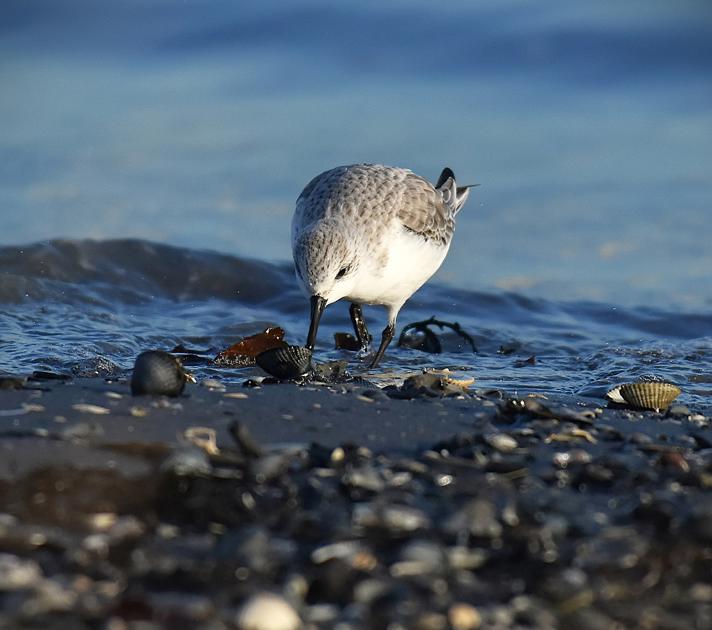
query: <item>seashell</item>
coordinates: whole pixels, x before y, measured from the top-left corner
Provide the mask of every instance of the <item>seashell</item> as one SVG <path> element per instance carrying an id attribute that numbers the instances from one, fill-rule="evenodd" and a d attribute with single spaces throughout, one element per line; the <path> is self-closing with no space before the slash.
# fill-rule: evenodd
<path id="1" fill-rule="evenodd" d="M 283 380 L 295 379 L 304 375 L 311 370 L 312 351 L 305 347 L 299 346 L 287 346 L 272 348 L 261 353 L 256 356 L 256 362 L 264 371 L 278 379 Z"/>
<path id="2" fill-rule="evenodd" d="M 285 332 L 281 327 L 272 327 L 266 329 L 260 333 L 243 338 L 240 342 L 234 344 L 225 350 L 219 353 L 214 360 L 217 365 L 222 365 L 236 367 L 254 365 L 256 356 L 261 353 L 269 349 L 276 347 L 283 347 L 287 345 L 283 340 Z"/>
<path id="3" fill-rule="evenodd" d="M 625 405 L 626 401 L 625 400 L 620 393 L 620 387 L 622 386 L 618 386 L 606 392 L 606 398 L 610 401 L 616 404 Z"/>
<path id="4" fill-rule="evenodd" d="M 681 393 L 680 388 L 673 384 L 659 381 L 640 381 L 640 382 L 624 384 L 619 386 L 608 392 L 607 397 L 614 402 L 621 404 L 627 404 L 633 407 L 658 411 L 666 409 Z"/>
<path id="5" fill-rule="evenodd" d="M 196 426 L 187 428 L 183 434 L 186 440 L 199 448 L 203 449 L 208 455 L 218 455 L 221 450 L 217 447 L 216 430 L 209 427 Z"/>
<path id="6" fill-rule="evenodd" d="M 179 359 L 167 352 L 155 350 L 140 353 L 135 362 L 131 382 L 131 389 L 132 395 L 163 395 L 175 397 L 182 393 L 186 382 L 190 377 L 185 371 Z"/>
<path id="7" fill-rule="evenodd" d="M 464 376 L 464 378 L 455 378 L 449 369 L 446 368 L 441 370 L 430 370 L 427 372 L 441 376 L 444 385 L 450 385 L 459 387 L 466 391 L 475 381 L 475 378 L 468 375 Z"/>

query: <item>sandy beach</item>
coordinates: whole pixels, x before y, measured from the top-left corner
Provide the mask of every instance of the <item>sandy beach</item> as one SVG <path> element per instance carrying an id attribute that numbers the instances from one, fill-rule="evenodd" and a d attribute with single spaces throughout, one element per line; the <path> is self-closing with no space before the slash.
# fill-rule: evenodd
<path id="1" fill-rule="evenodd" d="M 0 535 L 3 596 L 1 627 L 104 628 L 245 627 L 246 608 L 267 592 L 266 605 L 291 611 L 305 628 L 704 628 L 712 613 L 709 565 L 712 540 L 712 432 L 710 418 L 678 405 L 663 413 L 604 408 L 603 401 L 516 399 L 497 391 L 441 397 L 392 398 L 404 394 L 356 384 L 334 385 L 189 385 L 181 398 L 132 397 L 125 380 L 80 379 L 56 380 L 7 381 L 0 393 Z"/>

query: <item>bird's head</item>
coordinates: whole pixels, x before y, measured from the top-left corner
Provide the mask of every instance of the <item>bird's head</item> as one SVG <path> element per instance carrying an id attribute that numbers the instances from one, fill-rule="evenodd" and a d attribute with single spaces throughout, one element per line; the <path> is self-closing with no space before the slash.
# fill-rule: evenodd
<path id="1" fill-rule="evenodd" d="M 313 347 L 320 317 L 324 307 L 350 294 L 356 283 L 356 273 L 358 269 L 357 242 L 349 238 L 349 233 L 333 222 L 323 221 L 299 235 L 294 244 L 293 252 L 296 276 L 303 291 L 311 300 L 311 323 L 307 347 Z"/>

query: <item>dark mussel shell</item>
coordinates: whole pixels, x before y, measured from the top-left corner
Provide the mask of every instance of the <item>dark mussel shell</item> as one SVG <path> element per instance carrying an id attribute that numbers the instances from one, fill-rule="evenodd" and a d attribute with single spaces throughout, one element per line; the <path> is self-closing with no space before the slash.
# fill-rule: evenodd
<path id="1" fill-rule="evenodd" d="M 342 349 L 352 351 L 358 351 L 361 349 L 361 345 L 356 337 L 349 333 L 338 332 L 334 334 L 335 346 L 336 349 Z"/>
<path id="2" fill-rule="evenodd" d="M 281 380 L 296 379 L 308 373 L 311 369 L 312 351 L 305 347 L 299 346 L 287 346 L 283 347 L 278 347 L 267 350 L 257 355 L 256 360 L 257 365 L 269 374 Z"/>
<path id="3" fill-rule="evenodd" d="M 163 395 L 175 397 L 182 393 L 188 377 L 179 359 L 167 352 L 156 350 L 150 350 L 139 354 L 135 362 L 131 382 L 131 391 L 133 395 Z"/>

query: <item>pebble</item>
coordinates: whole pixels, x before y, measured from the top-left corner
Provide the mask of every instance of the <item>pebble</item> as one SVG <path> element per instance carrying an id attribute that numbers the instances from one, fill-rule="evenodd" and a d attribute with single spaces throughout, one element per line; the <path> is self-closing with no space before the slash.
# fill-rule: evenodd
<path id="1" fill-rule="evenodd" d="M 23 408 L 25 411 L 29 413 L 34 412 L 44 412 L 46 408 L 42 405 L 33 403 L 23 403 Z"/>
<path id="2" fill-rule="evenodd" d="M 0 390 L 24 389 L 27 383 L 27 377 L 0 376 Z"/>
<path id="3" fill-rule="evenodd" d="M 491 446 L 497 450 L 506 453 L 514 451 L 519 446 L 515 438 L 503 433 L 496 433 L 494 434 L 489 434 L 485 436 L 485 441 Z"/>
<path id="4" fill-rule="evenodd" d="M 454 533 L 468 531 L 474 536 L 488 538 L 496 538 L 500 536 L 502 532 L 502 526 L 497 518 L 495 506 L 489 500 L 483 499 L 473 499 L 467 503 L 446 520 L 444 526 L 447 531 Z"/>
<path id="5" fill-rule="evenodd" d="M 80 440 L 100 436 L 104 434 L 104 429 L 100 424 L 92 422 L 78 422 L 62 428 L 62 429 L 59 433 L 63 440 Z"/>
<path id="6" fill-rule="evenodd" d="M 482 617 L 477 608 L 469 604 L 460 602 L 452 605 L 448 611 L 448 620 L 453 630 L 476 630 L 482 625 Z"/>
<path id="7" fill-rule="evenodd" d="M 226 387 L 220 380 L 214 379 L 204 379 L 200 381 L 200 386 L 204 387 L 208 389 L 222 392 L 226 391 Z"/>
<path id="8" fill-rule="evenodd" d="M 354 508 L 352 514 L 353 524 L 358 527 L 381 527 L 394 532 L 409 532 L 428 527 L 430 521 L 426 514 L 415 508 L 402 505 L 383 505 L 376 506 L 369 504 L 357 504 Z"/>
<path id="9" fill-rule="evenodd" d="M 303 626 L 299 616 L 292 606 L 281 596 L 266 592 L 254 594 L 245 602 L 236 615 L 236 624 L 239 630 L 298 630 Z"/>
<path id="10" fill-rule="evenodd" d="M 110 409 L 98 405 L 82 403 L 72 404 L 73 409 L 82 413 L 92 414 L 97 415 L 106 415 L 111 413 Z"/>
<path id="11" fill-rule="evenodd" d="M 160 470 L 165 473 L 169 472 L 178 476 L 202 476 L 209 475 L 212 470 L 210 462 L 204 450 L 197 447 L 183 447 L 175 450 L 161 463 Z"/>
<path id="12" fill-rule="evenodd" d="M 342 541 L 326 545 L 316 548 L 311 554 L 311 561 L 316 564 L 322 564 L 329 561 L 337 559 L 346 559 L 354 556 L 363 549 L 362 543 L 355 541 Z"/>
<path id="13" fill-rule="evenodd" d="M 0 591 L 11 591 L 33 587 L 42 577 L 42 572 L 38 563 L 33 560 L 24 559 L 15 555 L 4 553 L 0 553 Z"/>

